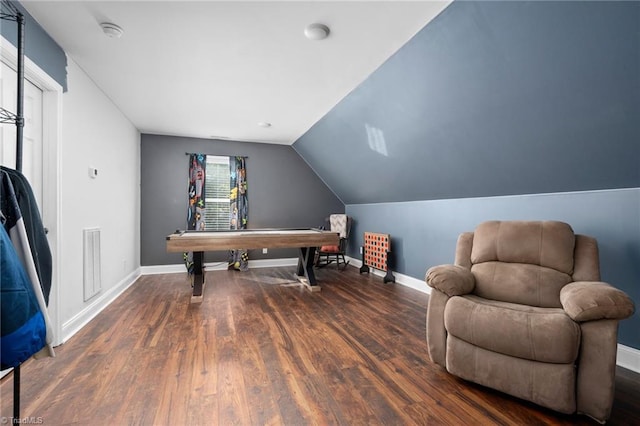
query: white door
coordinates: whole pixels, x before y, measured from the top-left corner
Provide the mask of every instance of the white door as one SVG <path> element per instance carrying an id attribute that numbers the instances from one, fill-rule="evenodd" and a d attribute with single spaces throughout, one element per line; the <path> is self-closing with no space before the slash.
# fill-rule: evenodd
<path id="1" fill-rule="evenodd" d="M 40 210 L 41 216 L 43 211 L 42 203 L 43 197 L 43 91 L 25 79 L 24 84 L 24 119 L 22 172 L 29 181 L 31 185 Z M 11 112 L 16 113 L 17 88 L 16 71 L 2 61 L 0 76 L 1 83 L 0 88 L 0 99 L 2 107 Z M 0 133 L 0 164 L 10 168 L 16 169 L 16 125 L 8 123 L 3 123 Z"/>
<path id="2" fill-rule="evenodd" d="M 23 170 L 33 187 L 44 225 L 49 231 L 47 237 L 52 254 L 53 268 L 52 282 L 48 310 L 54 330 L 54 346 L 62 343 L 62 330 L 59 313 L 60 287 L 60 268 L 55 265 L 61 264 L 61 247 L 60 240 L 61 222 L 59 201 L 60 197 L 60 152 L 62 99 L 63 87 L 29 59 L 25 56 L 24 61 L 26 79 L 24 83 L 25 91 L 25 123 L 23 143 Z M 15 69 L 17 61 L 17 48 L 0 35 L 0 105 L 10 111 L 15 111 L 16 74 Z M 0 163 L 15 169 L 15 125 L 7 124 L 0 124 Z"/>
<path id="3" fill-rule="evenodd" d="M 22 172 L 29 181 L 31 185 L 42 216 L 43 209 L 42 207 L 43 195 L 43 91 L 25 79 L 24 84 L 24 116 L 25 124 L 23 132 L 23 153 Z M 0 62 L 0 101 L 3 108 L 15 114 L 17 98 L 17 74 L 15 70 L 3 62 Z M 0 164 L 13 169 L 16 169 L 16 125 L 11 123 L 2 123 L 0 130 Z M 0 377 L 4 377 L 11 369 L 0 371 Z"/>

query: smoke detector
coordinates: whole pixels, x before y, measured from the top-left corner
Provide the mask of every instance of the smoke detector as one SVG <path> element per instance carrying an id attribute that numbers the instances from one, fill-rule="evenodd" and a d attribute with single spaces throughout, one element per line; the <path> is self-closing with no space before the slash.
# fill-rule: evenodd
<path id="1" fill-rule="evenodd" d="M 305 28 L 304 32 L 306 37 L 312 40 L 322 40 L 328 37 L 330 31 L 329 27 L 323 24 L 317 23 L 312 23 Z"/>
<path id="2" fill-rule="evenodd" d="M 100 23 L 100 25 L 104 33 L 107 37 L 114 38 L 119 38 L 121 37 L 123 33 L 123 29 L 117 25 L 116 24 L 104 22 L 105 23 Z"/>

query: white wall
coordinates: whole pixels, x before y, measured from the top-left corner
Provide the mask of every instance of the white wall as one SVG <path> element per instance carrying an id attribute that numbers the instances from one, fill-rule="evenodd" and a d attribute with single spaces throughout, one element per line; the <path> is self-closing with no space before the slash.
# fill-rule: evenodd
<path id="1" fill-rule="evenodd" d="M 133 125 L 72 59 L 68 57 L 68 91 L 63 94 L 62 135 L 60 146 L 60 182 L 61 252 L 58 260 L 61 271 L 59 294 L 59 311 L 63 342 L 133 282 L 139 273 L 140 151 L 140 134 Z M 101 227 L 102 277 L 102 291 L 87 302 L 83 302 L 83 228 Z M 98 168 L 98 176 L 94 179 L 89 177 L 88 167 Z"/>

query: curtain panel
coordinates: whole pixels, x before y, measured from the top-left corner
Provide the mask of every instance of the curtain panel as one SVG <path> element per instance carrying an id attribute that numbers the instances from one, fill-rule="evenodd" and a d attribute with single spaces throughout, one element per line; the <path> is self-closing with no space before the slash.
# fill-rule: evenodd
<path id="1" fill-rule="evenodd" d="M 187 217 L 187 230 L 205 230 L 205 199 L 204 199 L 206 180 L 206 155 L 202 154 L 189 154 L 188 204 Z M 183 259 L 188 273 L 191 277 L 194 272 L 193 252 L 183 252 Z"/>
<path id="2" fill-rule="evenodd" d="M 189 160 L 190 164 L 189 169 L 189 184 L 188 189 L 189 199 L 187 225 L 187 230 L 205 230 L 205 197 L 204 199 L 206 180 L 206 155 L 200 154 L 189 154 Z"/>
<path id="3" fill-rule="evenodd" d="M 188 201 L 187 218 L 187 230 L 195 230 L 202 231 L 206 230 L 206 203 L 205 196 L 207 155 L 194 153 L 189 155 Z M 230 179 L 229 184 L 229 198 L 230 206 L 229 229 L 234 230 L 246 229 L 248 224 L 248 201 L 246 163 L 246 157 L 236 156 L 229 158 Z M 229 267 L 237 270 L 248 271 L 248 254 L 246 249 L 230 250 L 228 263 Z M 194 269 L 193 252 L 184 252 L 183 259 L 189 275 L 193 275 Z"/>
<path id="4" fill-rule="evenodd" d="M 246 165 L 246 157 L 235 156 L 237 157 L 230 157 L 230 229 L 235 230 L 246 229 L 248 222 L 248 203 Z M 242 271 L 248 271 L 248 254 L 246 249 L 230 250 L 229 261 L 229 267 Z"/>

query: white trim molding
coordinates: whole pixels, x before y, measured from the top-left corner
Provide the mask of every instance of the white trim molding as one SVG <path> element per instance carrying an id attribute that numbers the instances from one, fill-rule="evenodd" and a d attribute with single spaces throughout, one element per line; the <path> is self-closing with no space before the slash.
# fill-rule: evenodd
<path id="1" fill-rule="evenodd" d="M 635 372 L 640 374 L 640 350 L 620 344 L 618 344 L 617 351 L 617 365 Z"/>
<path id="2" fill-rule="evenodd" d="M 281 258 L 279 259 L 267 259 L 249 260 L 248 268 L 260 268 L 277 267 L 296 266 L 299 258 Z M 186 273 L 185 264 L 173 264 L 171 265 L 142 266 L 140 269 L 142 275 L 166 274 L 173 273 Z M 216 271 L 228 269 L 228 262 L 216 262 L 214 263 L 205 263 L 204 265 L 205 271 Z"/>
<path id="3" fill-rule="evenodd" d="M 79 331 L 125 291 L 134 284 L 141 275 L 140 267 L 123 279 L 115 286 L 104 293 L 84 309 L 62 325 L 62 336 L 61 343 L 65 342 Z"/>
<path id="4" fill-rule="evenodd" d="M 279 259 L 265 259 L 249 260 L 249 268 L 253 268 L 284 267 L 291 266 L 297 266 L 298 262 L 298 258 L 283 258 Z"/>
<path id="5" fill-rule="evenodd" d="M 430 294 L 431 290 L 427 285 L 425 281 L 417 279 L 413 277 L 396 272 L 392 271 L 395 277 L 397 283 L 411 288 L 426 294 Z M 346 258 L 349 262 L 350 265 L 359 268 L 363 265 L 361 260 L 346 256 Z M 386 274 L 386 272 L 372 268 L 370 268 L 371 273 L 377 276 L 384 277 Z"/>
<path id="6" fill-rule="evenodd" d="M 172 265 L 166 265 L 144 266 L 140 266 L 140 271 L 141 275 L 154 275 L 161 274 L 182 273 L 186 273 L 185 264 L 174 264 Z"/>

